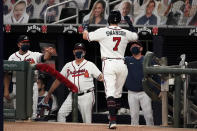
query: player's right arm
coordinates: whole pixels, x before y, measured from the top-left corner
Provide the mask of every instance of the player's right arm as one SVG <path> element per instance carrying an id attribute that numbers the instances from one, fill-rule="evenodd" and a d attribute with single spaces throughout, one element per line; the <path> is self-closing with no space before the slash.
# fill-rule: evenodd
<path id="1" fill-rule="evenodd" d="M 92 41 L 96 41 L 99 42 L 101 40 L 105 37 L 105 32 L 104 28 L 100 28 L 92 32 L 88 32 L 86 29 L 83 33 L 83 37 L 84 39 L 90 41 L 88 42 Z"/>
<path id="2" fill-rule="evenodd" d="M 47 95 L 44 100 L 45 103 L 49 103 L 48 102 L 51 96 L 55 89 L 59 86 L 61 82 L 60 81 L 56 79 L 53 83 L 49 90 Z"/>
<path id="3" fill-rule="evenodd" d="M 133 41 L 137 41 L 138 39 L 138 34 L 134 32 L 128 31 L 127 32 L 127 38 L 129 42 Z"/>
<path id="4" fill-rule="evenodd" d="M 88 40 L 88 36 L 89 32 L 86 30 L 84 30 L 83 33 L 83 38 L 84 40 Z"/>
<path id="5" fill-rule="evenodd" d="M 9 72 L 5 72 L 4 75 L 4 97 L 8 100 L 10 100 L 9 91 L 9 85 L 11 80 L 11 76 L 7 73 Z"/>
<path id="6" fill-rule="evenodd" d="M 8 74 L 10 73 L 6 71 L 4 74 L 3 83 L 4 81 L 4 97 L 8 100 L 10 100 L 9 89 L 9 87 L 11 80 L 12 79 L 10 74 Z M 16 55 L 12 54 L 8 59 L 8 61 L 14 61 L 15 60 L 14 57 Z"/>
<path id="7" fill-rule="evenodd" d="M 58 79 L 56 79 L 51 86 L 49 90 L 47 95 L 44 100 L 45 103 L 49 103 L 48 102 L 51 96 L 54 91 L 61 83 Z M 66 76 L 67 72 L 66 73 L 66 69 L 68 65 L 67 63 L 63 68 L 61 72 L 60 73 L 65 76 Z"/>

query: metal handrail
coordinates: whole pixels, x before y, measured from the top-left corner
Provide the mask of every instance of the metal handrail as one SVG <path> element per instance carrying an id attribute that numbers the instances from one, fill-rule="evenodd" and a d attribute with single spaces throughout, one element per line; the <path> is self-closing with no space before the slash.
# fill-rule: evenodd
<path id="1" fill-rule="evenodd" d="M 116 0 L 112 2 L 109 2 L 109 5 L 112 5 L 122 1 L 123 0 Z"/>
<path id="2" fill-rule="evenodd" d="M 46 19 L 47 17 L 47 13 L 49 9 L 62 5 L 67 3 L 72 2 L 75 4 L 76 8 L 76 15 L 69 17 L 63 19 L 56 22 L 50 23 L 53 24 L 57 24 L 57 23 L 66 21 L 71 19 L 79 17 L 78 16 L 79 12 L 78 5 L 76 2 L 77 1 L 72 0 L 68 0 L 70 1 L 66 1 L 53 5 L 48 7 L 45 12 L 44 15 L 44 23 L 46 24 L 47 23 Z M 76 24 L 80 23 L 78 21 L 78 19 L 76 19 Z"/>
<path id="3" fill-rule="evenodd" d="M 144 75 L 147 76 L 147 74 L 178 74 L 176 75 L 185 74 L 197 74 L 197 69 L 193 68 L 173 68 L 170 66 L 161 66 L 155 67 L 151 66 L 151 62 L 154 56 L 154 54 L 155 53 L 151 52 L 148 51 L 145 56 L 143 64 L 143 67 Z"/>

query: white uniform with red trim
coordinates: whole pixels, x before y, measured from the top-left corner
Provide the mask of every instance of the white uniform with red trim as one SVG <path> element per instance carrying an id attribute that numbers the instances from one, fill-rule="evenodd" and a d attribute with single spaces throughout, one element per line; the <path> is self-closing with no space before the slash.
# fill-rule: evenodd
<path id="1" fill-rule="evenodd" d="M 61 72 L 61 74 L 65 76 L 67 78 L 77 86 L 79 91 L 78 102 L 78 106 L 80 113 L 81 111 L 82 118 L 84 123 L 91 123 L 92 119 L 92 109 L 95 102 L 94 87 L 93 77 L 94 78 L 98 79 L 101 74 L 101 71 L 97 68 L 95 64 L 91 62 L 84 59 L 83 62 L 78 65 L 76 64 L 75 60 L 66 64 L 63 68 Z M 70 92 L 66 99 L 59 110 L 57 120 L 60 122 L 64 122 L 66 121 L 66 117 L 71 113 L 72 109 L 72 92 Z M 87 93 L 85 92 L 88 91 Z"/>
<path id="2" fill-rule="evenodd" d="M 93 32 L 90 32 L 88 36 L 88 40 L 91 41 L 95 41 L 99 42 L 100 46 L 101 58 L 103 61 L 102 65 L 103 67 L 103 71 L 106 97 L 112 96 L 115 98 L 120 98 L 122 94 L 122 89 L 128 73 L 128 71 L 123 59 L 124 58 L 124 54 L 128 43 L 132 41 L 134 41 L 138 39 L 138 35 L 135 33 L 121 28 L 117 26 L 110 26 L 108 27 L 100 28 Z"/>
<path id="3" fill-rule="evenodd" d="M 19 54 L 19 51 L 18 51 L 14 53 L 9 57 L 9 59 L 7 60 L 12 61 L 27 61 L 31 63 L 32 64 L 36 64 L 40 62 L 41 60 L 41 56 L 44 54 L 37 52 L 27 51 L 27 53 L 23 55 Z M 37 79 L 37 73 L 35 70 L 35 76 L 33 88 L 33 108 L 32 106 L 33 110 L 33 117 L 36 117 L 37 104 L 38 98 L 38 89 L 36 81 Z M 14 70 L 12 77 L 13 87 L 13 91 L 10 95 L 11 97 L 15 97 L 16 95 L 16 73 Z M 14 103 L 13 101 L 14 105 L 14 108 L 16 108 L 16 100 L 15 98 L 13 99 Z"/>

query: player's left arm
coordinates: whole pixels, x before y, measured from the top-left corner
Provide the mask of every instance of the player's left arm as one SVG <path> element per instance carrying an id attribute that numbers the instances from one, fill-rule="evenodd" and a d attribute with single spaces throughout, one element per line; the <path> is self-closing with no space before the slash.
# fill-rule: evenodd
<path id="1" fill-rule="evenodd" d="M 99 81 L 103 82 L 104 80 L 103 74 L 101 73 L 97 79 Z"/>
<path id="2" fill-rule="evenodd" d="M 137 41 L 138 39 L 138 34 L 134 32 L 128 31 L 127 32 L 127 38 L 129 41 L 129 42 L 133 41 Z"/>
<path id="3" fill-rule="evenodd" d="M 88 40 L 90 42 L 91 41 L 95 41 L 100 42 L 98 41 L 103 40 L 106 35 L 104 28 L 100 28 L 92 32 L 88 32 L 86 29 L 83 34 L 84 34 L 84 39 Z"/>
<path id="4" fill-rule="evenodd" d="M 129 26 L 130 31 L 135 32 L 136 32 L 138 31 L 134 28 L 133 23 L 129 17 L 130 16 L 124 16 L 124 18 L 128 24 Z"/>
<path id="5" fill-rule="evenodd" d="M 88 30 L 89 24 L 83 23 L 85 24 L 82 24 L 84 32 L 83 30 L 83 38 L 84 40 L 88 40 L 88 34 L 89 34 Z"/>
<path id="6" fill-rule="evenodd" d="M 88 40 L 88 36 L 89 32 L 86 30 L 84 30 L 83 33 L 83 38 L 84 40 Z"/>
<path id="7" fill-rule="evenodd" d="M 95 64 L 91 62 L 92 65 L 91 68 L 92 66 L 91 70 L 93 77 L 97 79 L 99 81 L 103 81 L 104 79 L 103 80 L 103 75 L 101 71 L 99 70 Z"/>

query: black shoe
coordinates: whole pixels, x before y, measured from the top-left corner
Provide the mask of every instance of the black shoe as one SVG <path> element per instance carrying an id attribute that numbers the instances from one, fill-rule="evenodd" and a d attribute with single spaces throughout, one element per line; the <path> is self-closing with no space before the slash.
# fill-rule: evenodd
<path id="1" fill-rule="evenodd" d="M 116 121 L 110 121 L 109 124 L 109 129 L 116 129 Z"/>

